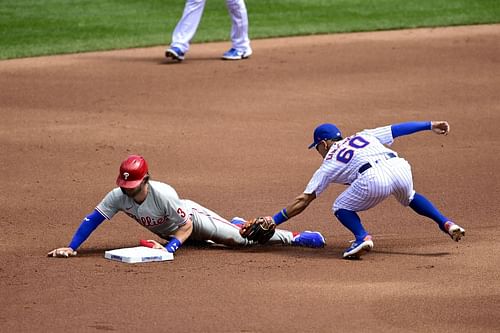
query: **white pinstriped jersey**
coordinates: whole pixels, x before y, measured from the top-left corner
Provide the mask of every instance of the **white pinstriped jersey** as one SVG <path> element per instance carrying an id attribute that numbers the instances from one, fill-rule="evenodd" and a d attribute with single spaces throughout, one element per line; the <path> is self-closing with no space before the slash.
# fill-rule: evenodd
<path id="1" fill-rule="evenodd" d="M 334 143 L 325 157 L 321 166 L 314 174 L 303 193 L 310 194 L 315 193 L 317 197 L 325 190 L 330 183 L 350 184 L 354 182 L 359 175 L 359 168 L 368 162 L 375 162 L 385 157 L 387 153 L 397 154 L 385 146 L 393 143 L 394 139 L 392 135 L 391 126 L 386 126 L 373 129 L 364 130 L 351 136 L 347 137 L 340 141 Z"/>

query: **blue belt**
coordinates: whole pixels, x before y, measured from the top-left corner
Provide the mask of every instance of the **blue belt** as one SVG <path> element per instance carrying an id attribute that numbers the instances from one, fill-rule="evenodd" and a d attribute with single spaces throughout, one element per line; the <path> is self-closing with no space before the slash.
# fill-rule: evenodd
<path id="1" fill-rule="evenodd" d="M 361 174 L 372 167 L 372 165 L 370 162 L 368 162 L 364 164 L 358 169 L 358 171 Z M 386 158 L 384 159 L 389 159 L 397 157 L 397 155 L 393 153 L 386 153 L 384 157 Z M 375 162 L 376 163 L 379 161 Z"/>

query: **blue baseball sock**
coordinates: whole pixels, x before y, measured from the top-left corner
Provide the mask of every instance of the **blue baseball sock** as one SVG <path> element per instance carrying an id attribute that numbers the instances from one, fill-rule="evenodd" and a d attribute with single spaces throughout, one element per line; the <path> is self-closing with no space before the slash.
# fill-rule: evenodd
<path id="1" fill-rule="evenodd" d="M 364 228 L 361 223 L 360 218 L 356 212 L 344 209 L 340 209 L 335 212 L 335 215 L 343 225 L 351 231 L 355 236 L 357 241 L 358 240 L 362 239 L 369 234 Z"/>
<path id="2" fill-rule="evenodd" d="M 440 229 L 446 232 L 444 225 L 449 219 L 443 216 L 435 206 L 425 197 L 419 193 L 415 193 L 415 195 L 409 206 L 417 213 L 421 215 L 425 216 L 435 221 L 439 225 Z"/>

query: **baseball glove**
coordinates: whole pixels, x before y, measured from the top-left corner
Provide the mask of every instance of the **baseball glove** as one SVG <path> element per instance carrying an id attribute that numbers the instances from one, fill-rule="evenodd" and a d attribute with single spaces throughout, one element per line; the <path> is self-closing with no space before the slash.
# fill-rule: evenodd
<path id="1" fill-rule="evenodd" d="M 240 233 L 242 237 L 246 238 L 252 241 L 256 241 L 261 244 L 265 243 L 274 235 L 276 226 L 275 222 L 271 216 L 267 216 L 263 217 L 258 217 L 246 222 L 244 226 L 240 229 Z"/>

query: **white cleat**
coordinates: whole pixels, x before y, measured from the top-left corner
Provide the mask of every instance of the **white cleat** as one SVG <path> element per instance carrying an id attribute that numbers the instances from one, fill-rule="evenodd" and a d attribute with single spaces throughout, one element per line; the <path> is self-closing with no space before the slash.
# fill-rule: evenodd
<path id="1" fill-rule="evenodd" d="M 222 57 L 223 60 L 240 60 L 249 58 L 252 54 L 252 50 L 250 49 L 243 51 L 232 48 L 231 49 L 224 53 Z"/>
<path id="2" fill-rule="evenodd" d="M 345 251 L 343 255 L 344 260 L 345 259 L 358 259 L 363 255 L 372 250 L 374 246 L 371 235 L 366 235 L 363 239 L 352 241 L 352 242 L 351 246 L 347 249 Z"/>
<path id="3" fill-rule="evenodd" d="M 445 228 L 448 233 L 453 240 L 457 242 L 464 236 L 465 236 L 465 230 L 461 227 L 453 222 L 449 221 L 445 223 Z"/>

